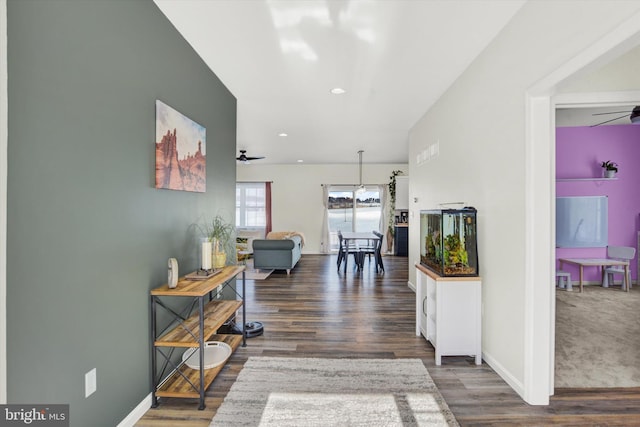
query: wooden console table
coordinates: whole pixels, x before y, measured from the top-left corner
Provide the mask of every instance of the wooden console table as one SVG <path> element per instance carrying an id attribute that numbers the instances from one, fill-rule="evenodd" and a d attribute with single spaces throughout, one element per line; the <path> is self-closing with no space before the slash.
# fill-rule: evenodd
<path id="1" fill-rule="evenodd" d="M 220 341 L 226 343 L 235 351 L 241 343 L 246 347 L 246 310 L 243 299 L 245 294 L 245 265 L 223 267 L 221 272 L 205 280 L 188 280 L 182 277 L 175 288 L 169 288 L 166 284 L 150 291 L 151 298 L 152 372 L 152 407 L 157 407 L 159 397 L 199 398 L 199 409 L 205 409 L 204 401 L 205 391 L 225 364 L 204 370 L 204 350 L 206 341 Z M 196 348 L 199 353 L 199 369 L 191 369 L 174 354 L 176 348 Z M 217 330 L 230 319 L 235 318 L 237 311 L 242 307 L 242 335 L 234 334 L 217 334 Z M 227 300 L 222 299 L 225 288 L 231 284 L 239 273 L 242 273 L 242 290 L 241 294 L 235 289 L 231 288 L 239 299 Z M 192 298 L 180 312 L 176 311 L 175 304 L 165 304 L 162 298 Z M 159 307 L 163 309 L 163 314 L 170 316 L 170 322 L 163 330 L 158 330 L 158 316 Z M 158 356 L 162 357 L 162 367 L 158 366 Z"/>

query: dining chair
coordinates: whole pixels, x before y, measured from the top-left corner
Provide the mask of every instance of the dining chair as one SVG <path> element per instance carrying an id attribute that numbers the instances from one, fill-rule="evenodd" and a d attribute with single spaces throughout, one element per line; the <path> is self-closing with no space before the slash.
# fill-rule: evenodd
<path id="1" fill-rule="evenodd" d="M 380 268 L 383 272 L 385 271 L 382 258 L 382 250 L 383 238 L 384 236 L 380 233 L 376 231 L 372 231 L 374 232 L 372 233 L 378 237 L 376 247 L 375 255 L 374 255 L 376 262 L 376 273 L 378 273 L 378 269 Z"/>
<path id="2" fill-rule="evenodd" d="M 614 285 L 614 275 L 619 274 L 623 275 L 623 280 L 621 284 L 622 288 L 629 290 L 631 286 L 630 268 L 627 268 L 628 275 L 625 275 L 625 270 L 623 266 L 606 266 L 603 273 L 602 286 L 607 287 L 610 285 Z M 632 247 L 618 246 L 607 246 L 607 258 L 630 262 L 635 257 L 636 249 Z"/>
<path id="3" fill-rule="evenodd" d="M 346 274 L 346 269 L 349 255 L 353 254 L 354 258 L 355 266 L 360 268 L 360 251 L 357 245 L 353 242 L 345 240 L 340 230 L 338 230 L 339 247 L 337 265 L 339 271 L 342 262 L 345 262 L 344 270 Z"/>
<path id="4" fill-rule="evenodd" d="M 341 264 L 345 257 L 345 251 L 342 233 L 339 230 L 337 233 L 339 241 L 337 264 L 338 271 L 340 268 Z"/>
<path id="5" fill-rule="evenodd" d="M 361 253 L 361 261 L 364 262 L 364 257 L 368 257 L 370 263 L 372 254 L 375 258 L 378 242 L 378 239 L 367 239 L 365 244 L 360 244 L 359 246 Z M 375 229 L 371 234 L 376 234 Z"/>

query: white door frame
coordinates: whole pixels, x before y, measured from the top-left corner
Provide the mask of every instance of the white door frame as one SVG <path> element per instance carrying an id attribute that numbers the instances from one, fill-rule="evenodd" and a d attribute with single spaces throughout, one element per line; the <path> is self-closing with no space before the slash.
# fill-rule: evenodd
<path id="1" fill-rule="evenodd" d="M 554 282 L 555 255 L 555 111 L 557 106 L 634 102 L 638 100 L 638 93 L 616 94 L 607 93 L 591 94 L 565 94 L 555 96 L 556 86 L 578 71 L 601 66 L 640 43 L 640 12 L 637 12 L 602 38 L 530 88 L 526 95 L 526 176 L 525 180 L 526 202 L 525 234 L 526 238 L 525 297 L 525 344 L 524 400 L 530 404 L 547 405 L 554 392 L 555 320 L 555 288 L 549 285 Z"/>

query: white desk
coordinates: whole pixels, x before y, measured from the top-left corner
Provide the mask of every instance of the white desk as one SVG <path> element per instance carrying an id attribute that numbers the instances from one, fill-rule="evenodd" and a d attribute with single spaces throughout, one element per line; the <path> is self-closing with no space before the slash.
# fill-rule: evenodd
<path id="1" fill-rule="evenodd" d="M 601 267 L 601 275 L 605 273 L 602 267 L 609 266 L 624 266 L 625 276 L 629 277 L 629 261 L 622 261 L 604 258 L 561 258 L 558 260 L 561 271 L 564 263 L 578 265 L 579 267 L 579 278 L 580 292 L 583 292 L 583 268 L 591 266 Z M 629 292 L 629 287 L 627 286 L 625 291 Z"/>

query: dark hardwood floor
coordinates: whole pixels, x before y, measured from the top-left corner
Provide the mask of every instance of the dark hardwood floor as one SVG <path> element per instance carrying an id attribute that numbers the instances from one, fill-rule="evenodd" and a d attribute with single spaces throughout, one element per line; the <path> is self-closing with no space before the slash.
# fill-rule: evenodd
<path id="1" fill-rule="evenodd" d="M 421 358 L 461 426 L 543 426 L 552 425 L 575 426 L 640 426 L 640 388 L 626 389 L 558 389 L 549 406 L 529 406 L 488 365 L 476 366 L 472 357 L 445 357 L 441 366 L 435 366 L 433 348 L 424 338 L 415 336 L 415 293 L 407 286 L 408 272 L 407 257 L 384 257 L 386 273 L 376 275 L 373 264 L 366 262 L 364 271 L 359 273 L 349 267 L 346 274 L 336 271 L 336 256 L 304 255 L 289 277 L 284 271 L 276 271 L 266 281 L 247 280 L 247 320 L 264 322 L 264 335 L 248 339 L 246 348 L 240 347 L 232 356 L 206 393 L 206 408 L 199 412 L 197 400 L 164 398 L 157 408 L 151 408 L 137 426 L 207 426 L 249 356 L 265 356 L 349 358 Z"/>

